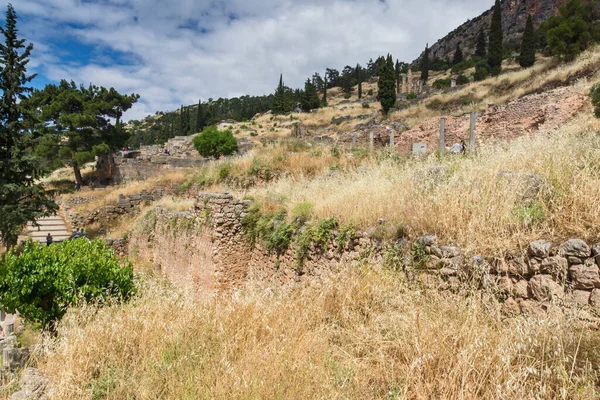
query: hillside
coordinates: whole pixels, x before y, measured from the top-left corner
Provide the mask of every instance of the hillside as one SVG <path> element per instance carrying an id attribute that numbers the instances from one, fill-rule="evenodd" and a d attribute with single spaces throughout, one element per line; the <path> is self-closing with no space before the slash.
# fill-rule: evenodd
<path id="1" fill-rule="evenodd" d="M 520 39 L 526 23 L 527 15 L 531 15 L 536 27 L 551 16 L 557 14 L 559 6 L 565 4 L 567 0 L 505 0 L 501 2 L 502 12 L 502 24 L 505 46 L 514 49 L 520 44 Z M 458 44 L 465 55 L 474 55 L 477 37 L 482 27 L 488 32 L 491 24 L 492 8 L 481 15 L 466 22 L 430 46 L 430 57 L 445 59 L 453 54 Z M 417 59 L 412 63 L 418 63 Z"/>

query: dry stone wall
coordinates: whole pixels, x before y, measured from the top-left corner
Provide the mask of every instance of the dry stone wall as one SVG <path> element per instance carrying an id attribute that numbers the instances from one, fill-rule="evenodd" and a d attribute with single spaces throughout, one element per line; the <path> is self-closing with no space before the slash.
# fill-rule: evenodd
<path id="1" fill-rule="evenodd" d="M 458 247 L 439 244 L 435 236 L 423 236 L 412 242 L 402 238 L 393 245 L 386 245 L 381 238 L 382 225 L 365 232 L 356 232 L 335 228 L 325 234 L 319 243 L 311 242 L 302 252 L 294 241 L 282 252 L 271 251 L 259 240 L 252 246 L 243 229 L 244 218 L 248 215 L 252 202 L 248 200 L 237 200 L 228 194 L 200 194 L 194 207 L 187 213 L 175 213 L 158 207 L 152 229 L 135 233 L 129 249 L 159 266 L 168 277 L 179 283 L 192 283 L 196 290 L 224 290 L 239 286 L 250 279 L 286 283 L 330 273 L 344 266 L 375 262 L 404 273 L 410 278 L 437 289 L 458 291 L 468 287 L 494 294 L 502 303 L 506 315 L 543 313 L 549 306 L 577 307 L 586 309 L 591 320 L 600 315 L 600 243 L 592 246 L 580 239 L 571 239 L 559 244 L 542 240 L 531 243 L 527 249 L 514 251 L 503 257 L 466 256 Z M 195 228 L 177 231 L 167 228 L 176 226 L 183 217 Z"/>

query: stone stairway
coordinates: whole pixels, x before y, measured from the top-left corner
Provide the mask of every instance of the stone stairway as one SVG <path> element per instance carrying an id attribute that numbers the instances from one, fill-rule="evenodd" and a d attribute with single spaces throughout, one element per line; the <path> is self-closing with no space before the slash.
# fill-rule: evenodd
<path id="1" fill-rule="evenodd" d="M 29 223 L 26 228 L 28 237 L 37 242 L 45 243 L 47 234 L 50 233 L 53 238 L 53 242 L 60 242 L 69 238 L 71 234 L 61 216 L 56 215 L 47 217 L 41 218 L 36 221 L 39 226 L 34 226 L 34 223 Z"/>

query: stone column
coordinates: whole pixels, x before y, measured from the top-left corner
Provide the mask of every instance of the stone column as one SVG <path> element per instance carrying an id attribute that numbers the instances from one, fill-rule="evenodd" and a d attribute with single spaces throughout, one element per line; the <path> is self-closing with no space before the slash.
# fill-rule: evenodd
<path id="1" fill-rule="evenodd" d="M 475 149 L 475 139 L 476 119 L 476 112 L 471 112 L 470 117 L 470 132 L 469 151 L 474 153 Z"/>
<path id="2" fill-rule="evenodd" d="M 393 129 L 390 129 L 389 139 L 389 143 L 391 148 L 394 148 L 395 144 L 395 133 Z"/>
<path id="3" fill-rule="evenodd" d="M 370 133 L 370 151 L 373 152 L 374 148 L 374 134 L 372 130 Z"/>
<path id="4" fill-rule="evenodd" d="M 456 81 L 455 79 L 451 79 L 451 88 L 457 87 L 456 86 Z"/>
<path id="5" fill-rule="evenodd" d="M 354 132 L 352 135 L 352 148 L 355 148 L 356 146 L 356 135 Z"/>
<path id="6" fill-rule="evenodd" d="M 440 119 L 440 127 L 439 146 L 439 152 L 442 153 L 445 151 L 445 118 L 443 117 L 441 118 Z"/>

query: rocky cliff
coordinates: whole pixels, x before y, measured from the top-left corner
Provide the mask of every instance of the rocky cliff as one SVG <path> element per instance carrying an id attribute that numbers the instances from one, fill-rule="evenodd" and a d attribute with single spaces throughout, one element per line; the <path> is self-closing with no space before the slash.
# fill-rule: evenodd
<path id="1" fill-rule="evenodd" d="M 558 8 L 568 0 L 502 0 L 502 21 L 505 43 L 510 46 L 515 46 L 519 44 L 521 35 L 524 30 L 528 14 L 532 16 L 536 28 L 539 24 L 558 12 Z M 470 55 L 474 53 L 477 36 L 483 25 L 487 35 L 491 23 L 493 2 L 490 0 L 491 8 L 479 16 L 466 22 L 432 45 L 430 49 L 430 56 L 434 58 L 445 58 L 449 55 L 452 56 L 458 44 L 463 49 L 463 53 Z M 600 0 L 591 0 L 596 2 L 596 9 L 600 8 Z"/>

